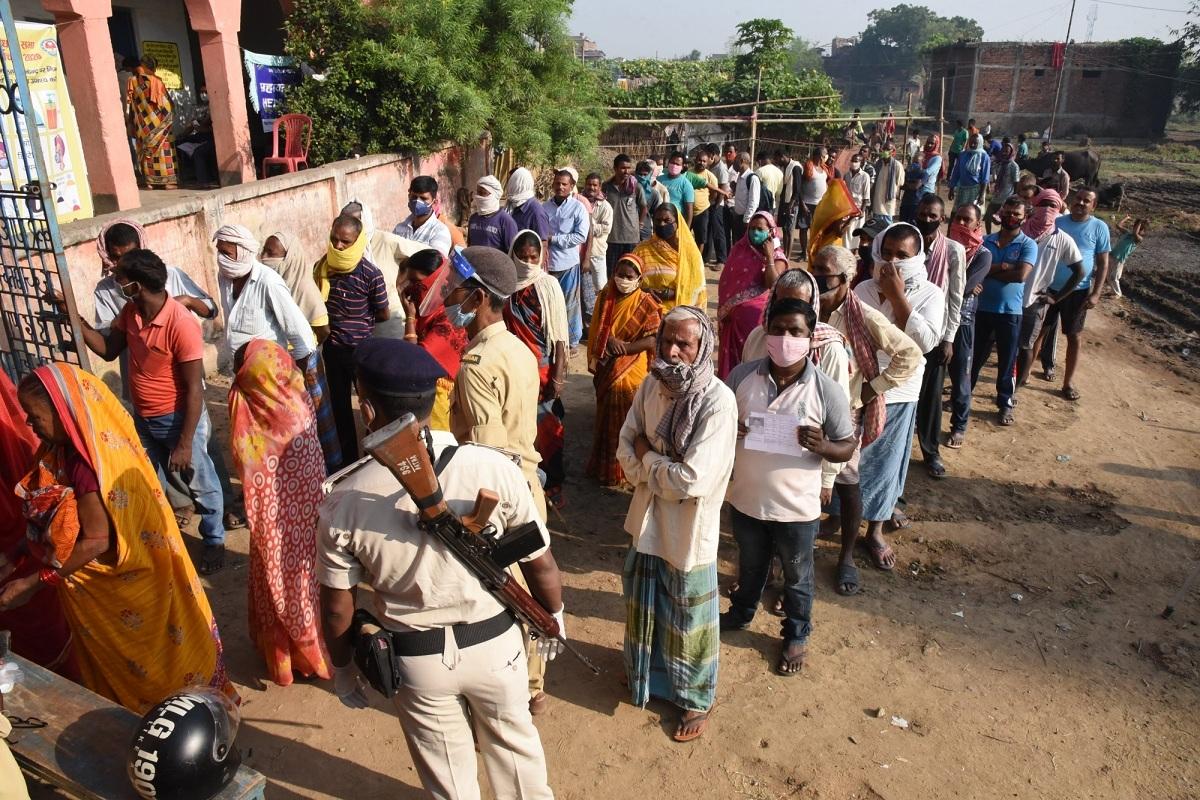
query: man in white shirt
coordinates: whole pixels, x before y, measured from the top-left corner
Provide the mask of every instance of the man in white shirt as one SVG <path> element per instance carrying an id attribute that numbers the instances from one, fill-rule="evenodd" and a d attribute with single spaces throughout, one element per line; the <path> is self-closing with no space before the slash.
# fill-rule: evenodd
<path id="1" fill-rule="evenodd" d="M 705 311 L 691 306 L 677 306 L 666 314 L 657 337 L 656 356 L 649 375 L 638 389 L 619 437 L 617 456 L 627 480 L 636 487 L 624 525 L 633 540 L 622 574 L 627 613 L 625 648 L 626 670 L 634 704 L 644 707 L 652 695 L 672 702 L 683 711 L 674 739 L 687 742 L 704 734 L 715 696 L 719 650 L 717 575 L 716 564 L 721 508 L 732 469 L 737 430 L 737 406 L 733 393 L 715 377 L 712 358 L 715 336 Z"/>
<path id="2" fill-rule="evenodd" d="M 923 238 L 917 228 L 907 223 L 894 223 L 875 238 L 872 246 L 873 278 L 862 283 L 854 291 L 863 303 L 877 310 L 915 342 L 924 354 L 941 344 L 944 329 L 945 299 L 943 291 L 927 279 Z M 895 507 L 903 493 L 909 464 L 916 408 L 924 373 L 923 360 L 911 378 L 886 393 L 886 422 L 882 433 L 861 451 L 860 479 L 864 519 L 868 521 L 867 546 L 876 567 L 887 572 L 894 567 L 896 555 L 883 536 L 884 523 L 890 520 L 898 527 L 907 527 L 907 519 Z M 880 352 L 879 368 L 884 371 L 891 359 Z"/>
<path id="3" fill-rule="evenodd" d="M 860 210 L 860 215 L 847 226 L 843 238 L 842 246 L 851 251 L 855 249 L 852 242 L 852 231 L 863 227 L 870 215 L 872 187 L 871 175 L 863 169 L 863 157 L 857 153 L 851 157 L 849 170 L 845 177 L 846 184 L 853 200 Z"/>
<path id="4" fill-rule="evenodd" d="M 890 224 L 898 213 L 902 186 L 903 188 L 905 168 L 898 159 L 894 158 L 892 145 L 888 141 L 881 146 L 880 157 L 875 166 L 876 173 L 873 186 L 871 207 L 874 216 Z"/>
<path id="5" fill-rule="evenodd" d="M 447 257 L 452 245 L 451 232 L 435 213 L 438 191 L 437 181 L 433 177 L 421 175 L 414 178 L 410 184 L 408 205 L 410 216 L 394 228 L 393 233 L 400 237 L 412 240 L 437 250 Z"/>
<path id="6" fill-rule="evenodd" d="M 739 176 L 735 185 L 733 213 L 731 229 L 732 242 L 736 243 L 745 235 L 749 222 L 758 209 L 762 186 L 761 178 L 750 167 L 750 157 L 744 153 L 738 156 L 737 169 Z"/>
<path id="7" fill-rule="evenodd" d="M 780 199 L 783 189 L 784 176 L 782 170 L 771 162 L 765 150 L 760 150 L 755 159 L 756 166 L 755 171 L 765 187 L 770 191 L 774 201 L 774 207 L 768 210 L 774 215 L 778 215 Z"/>
<path id="8" fill-rule="evenodd" d="M 848 461 L 857 445 L 846 390 L 808 361 L 817 314 L 812 305 L 797 299 L 777 298 L 767 307 L 767 358 L 740 364 L 725 380 L 737 398 L 739 437 L 729 494 L 733 531 L 738 544 L 738 580 L 729 611 L 721 616 L 721 630 L 745 630 L 755 616 L 773 556 L 778 552 L 785 576 L 782 629 L 783 647 L 775 672 L 792 676 L 802 670 L 812 626 L 813 588 L 813 543 L 821 521 L 822 463 Z M 745 438 L 764 428 L 768 420 L 785 421 L 792 441 L 773 452 L 747 446 Z"/>

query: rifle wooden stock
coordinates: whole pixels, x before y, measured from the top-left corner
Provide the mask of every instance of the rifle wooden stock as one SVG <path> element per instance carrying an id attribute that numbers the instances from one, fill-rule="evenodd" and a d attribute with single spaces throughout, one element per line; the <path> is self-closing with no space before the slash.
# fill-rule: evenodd
<path id="1" fill-rule="evenodd" d="M 420 427 L 412 413 L 407 415 L 370 434 L 363 441 L 363 447 L 368 453 L 392 472 L 419 508 L 421 517 L 426 520 L 432 520 L 449 511 L 443 497 L 437 475 L 430 460 L 429 452 L 420 436 Z"/>

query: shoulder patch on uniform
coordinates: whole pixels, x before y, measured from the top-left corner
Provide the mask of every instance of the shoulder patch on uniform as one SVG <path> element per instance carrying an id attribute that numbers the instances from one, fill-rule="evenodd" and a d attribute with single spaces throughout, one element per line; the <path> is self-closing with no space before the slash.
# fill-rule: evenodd
<path id="1" fill-rule="evenodd" d="M 459 447 L 472 447 L 484 449 L 496 452 L 502 455 L 514 463 L 517 467 L 521 467 L 523 463 L 523 459 L 521 455 L 512 451 L 497 447 L 473 442 L 467 442 Z"/>
<path id="2" fill-rule="evenodd" d="M 481 363 L 481 356 L 477 353 L 463 355 L 460 363 L 477 365 Z"/>
<path id="3" fill-rule="evenodd" d="M 323 482 L 322 487 L 323 494 L 328 495 L 338 484 L 357 472 L 374 460 L 370 455 L 361 458 L 355 462 L 330 476 Z"/>

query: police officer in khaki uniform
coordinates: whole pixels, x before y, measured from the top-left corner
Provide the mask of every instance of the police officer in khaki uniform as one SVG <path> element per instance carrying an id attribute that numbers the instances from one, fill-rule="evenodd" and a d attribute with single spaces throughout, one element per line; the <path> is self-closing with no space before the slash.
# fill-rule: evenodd
<path id="1" fill-rule="evenodd" d="M 446 312 L 451 322 L 466 329 L 470 337 L 455 384 L 451 410 L 451 430 L 457 439 L 503 449 L 521 457 L 523 471 L 529 483 L 542 521 L 547 521 L 547 508 L 537 469 L 540 457 L 535 447 L 538 399 L 540 383 L 537 361 L 528 347 L 505 327 L 503 310 L 516 285 L 516 272 L 512 259 L 501 251 L 488 247 L 468 247 L 461 252 L 474 270 L 474 275 L 453 289 L 445 299 Z M 531 649 L 528 665 L 530 708 L 535 715 L 545 711 L 549 697 L 544 693 L 545 665 Z"/>
<path id="2" fill-rule="evenodd" d="M 375 591 L 375 615 L 391 634 L 403 684 L 393 699 L 422 785 L 433 797 L 478 799 L 476 742 L 496 798 L 552 798 L 542 746 L 529 710 L 523 634 L 513 617 L 441 543 L 418 529 L 418 508 L 386 467 L 368 458 L 335 477 L 336 485 L 321 506 L 318 531 L 318 567 L 324 632 L 334 666 L 334 691 L 345 705 L 366 706 L 364 687 L 352 660 L 351 626 L 357 584 L 367 581 Z M 479 489 L 495 490 L 501 501 L 490 520 L 501 532 L 537 520 L 547 546 L 519 564 L 533 595 L 564 625 L 560 575 L 525 477 L 509 457 L 493 449 L 466 445 L 459 448 L 441 470 L 440 479 L 446 502 L 457 515 L 470 514 Z M 397 340 L 371 339 L 359 345 L 355 357 L 362 417 L 368 430 L 376 430 L 411 412 L 428 431 L 438 380 L 446 374 L 422 347 Z M 429 432 L 435 461 L 456 442 L 449 432 Z M 562 648 L 556 640 L 538 639 L 535 644 L 548 661 Z"/>

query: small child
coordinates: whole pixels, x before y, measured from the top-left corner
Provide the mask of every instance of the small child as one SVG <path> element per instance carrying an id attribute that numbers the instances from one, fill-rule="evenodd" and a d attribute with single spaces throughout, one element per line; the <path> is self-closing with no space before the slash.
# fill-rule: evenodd
<path id="1" fill-rule="evenodd" d="M 1148 219 L 1142 218 L 1133 219 L 1129 214 L 1117 223 L 1116 228 L 1121 235 L 1112 251 L 1111 258 L 1114 264 L 1108 275 L 1107 283 L 1118 297 L 1123 297 L 1120 282 L 1126 262 L 1136 249 L 1143 241 L 1148 230 L 1149 223 Z M 1133 220 L 1132 228 L 1127 228 L 1125 224 Z"/>

